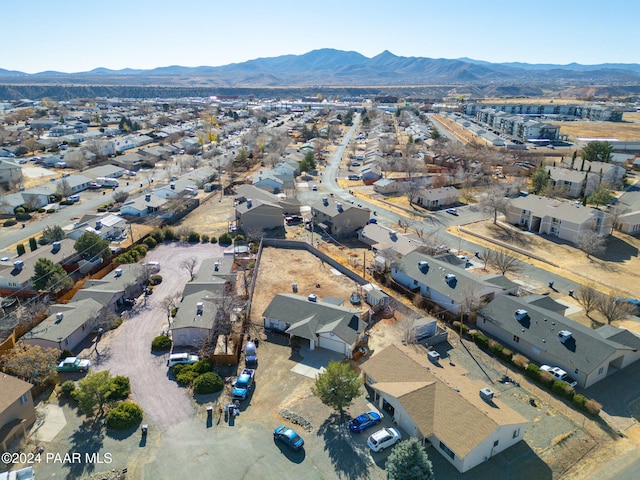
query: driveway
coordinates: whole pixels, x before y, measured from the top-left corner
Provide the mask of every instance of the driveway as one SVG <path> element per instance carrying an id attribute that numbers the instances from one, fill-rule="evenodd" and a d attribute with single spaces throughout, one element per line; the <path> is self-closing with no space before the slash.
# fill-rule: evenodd
<path id="1" fill-rule="evenodd" d="M 198 266 L 204 258 L 222 256 L 224 250 L 219 245 L 201 244 L 192 245 L 173 243 L 158 246 L 145 257 L 145 261 L 158 261 L 161 266 L 160 274 L 163 279 L 162 283 L 154 288 L 154 293 L 144 301 L 142 296 L 138 301 L 128 317 L 120 327 L 103 338 L 90 355 L 96 371 L 109 369 L 112 375 L 123 375 L 130 378 L 133 400 L 141 406 L 145 413 L 145 420 L 153 422 L 159 428 L 165 430 L 194 416 L 194 408 L 186 390 L 179 387 L 175 381 L 169 379 L 166 364 L 168 354 L 158 355 L 151 352 L 150 348 L 153 338 L 167 330 L 167 313 L 161 306 L 162 299 L 170 295 L 179 295 L 189 278 L 188 272 L 179 266 L 182 261 L 191 257 L 197 258 Z"/>

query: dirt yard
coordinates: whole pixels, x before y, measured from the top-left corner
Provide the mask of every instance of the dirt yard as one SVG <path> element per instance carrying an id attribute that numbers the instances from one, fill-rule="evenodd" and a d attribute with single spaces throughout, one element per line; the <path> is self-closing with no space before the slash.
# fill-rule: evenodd
<path id="1" fill-rule="evenodd" d="M 633 141 L 640 137 L 640 114 L 636 113 L 625 112 L 623 116 L 623 122 L 607 122 L 585 121 L 563 122 L 549 122 L 560 127 L 560 134 L 569 136 L 570 141 L 576 141 L 577 138 L 614 138 L 621 141 Z"/>
<path id="2" fill-rule="evenodd" d="M 341 298 L 348 302 L 350 294 L 357 289 L 356 283 L 338 272 L 318 258 L 308 252 L 300 250 L 288 250 L 268 247 L 263 249 L 252 303 L 251 316 L 252 323 L 262 323 L 262 314 L 277 293 L 292 293 L 292 282 L 297 282 L 299 294 L 306 296 L 313 293 L 321 299 L 328 296 L 333 296 Z"/>

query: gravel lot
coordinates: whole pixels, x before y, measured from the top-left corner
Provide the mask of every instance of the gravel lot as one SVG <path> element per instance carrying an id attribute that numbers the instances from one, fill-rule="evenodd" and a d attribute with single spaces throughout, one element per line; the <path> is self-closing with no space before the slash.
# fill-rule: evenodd
<path id="1" fill-rule="evenodd" d="M 198 260 L 198 266 L 204 258 L 222 256 L 223 248 L 217 245 L 207 244 L 186 245 L 182 244 L 165 244 L 157 247 L 145 257 L 146 261 L 159 261 L 161 266 L 162 283 L 154 288 L 154 292 L 145 302 L 143 298 L 139 299 L 125 322 L 117 329 L 102 339 L 98 346 L 98 352 L 92 352 L 91 357 L 96 371 L 108 369 L 112 375 L 124 375 L 130 378 L 132 389 L 132 397 L 145 411 L 145 421 L 151 421 L 163 430 L 191 418 L 195 413 L 187 392 L 168 377 L 168 370 L 166 366 L 167 354 L 157 355 L 150 352 L 151 340 L 168 328 L 166 312 L 159 304 L 166 296 L 179 294 L 189 279 L 188 271 L 180 267 L 180 263 L 187 258 L 193 257 Z"/>

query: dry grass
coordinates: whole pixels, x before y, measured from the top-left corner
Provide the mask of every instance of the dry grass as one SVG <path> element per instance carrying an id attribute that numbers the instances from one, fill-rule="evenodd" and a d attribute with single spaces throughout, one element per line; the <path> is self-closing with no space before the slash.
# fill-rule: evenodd
<path id="1" fill-rule="evenodd" d="M 560 127 L 560 134 L 569 136 L 569 140 L 575 142 L 577 138 L 614 138 L 623 141 L 630 141 L 637 140 L 640 136 L 640 117 L 634 113 L 625 113 L 623 117 L 624 122 L 596 122 L 586 121 L 564 122 L 549 122 Z"/>

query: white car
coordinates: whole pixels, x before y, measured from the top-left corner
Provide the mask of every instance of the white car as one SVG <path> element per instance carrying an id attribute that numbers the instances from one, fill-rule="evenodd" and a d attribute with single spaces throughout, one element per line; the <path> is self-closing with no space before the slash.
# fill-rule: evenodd
<path id="1" fill-rule="evenodd" d="M 172 367 L 179 364 L 193 364 L 199 361 L 199 356 L 186 353 L 178 353 L 176 354 L 171 354 L 167 363 L 167 367 Z"/>
<path id="2" fill-rule="evenodd" d="M 368 438 L 367 443 L 370 449 L 375 452 L 379 452 L 393 445 L 401 440 L 401 434 L 397 429 L 393 428 L 384 428 L 379 430 L 374 433 Z"/>
<path id="3" fill-rule="evenodd" d="M 541 365 L 540 370 L 548 372 L 552 374 L 556 379 L 561 381 L 565 383 L 571 387 L 575 387 L 577 385 L 577 381 L 574 380 L 569 377 L 566 372 L 558 367 L 552 367 L 548 365 Z"/>

